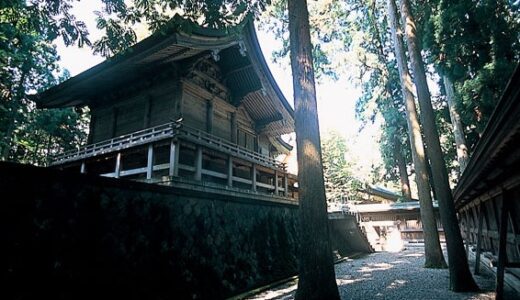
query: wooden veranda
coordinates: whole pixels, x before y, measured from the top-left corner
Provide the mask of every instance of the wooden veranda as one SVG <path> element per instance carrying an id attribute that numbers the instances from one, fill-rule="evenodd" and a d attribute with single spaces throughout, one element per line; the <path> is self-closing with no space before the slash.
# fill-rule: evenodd
<path id="1" fill-rule="evenodd" d="M 211 182 L 224 185 L 230 188 L 237 188 L 291 198 L 297 199 L 296 176 L 288 173 L 284 164 L 270 157 L 263 155 L 200 130 L 188 127 L 179 122 L 168 123 L 85 146 L 73 151 L 66 152 L 55 157 L 52 166 L 60 168 L 79 168 L 80 173 L 90 173 L 107 177 L 124 178 L 156 183 L 169 184 L 173 177 L 183 177 L 198 181 Z"/>

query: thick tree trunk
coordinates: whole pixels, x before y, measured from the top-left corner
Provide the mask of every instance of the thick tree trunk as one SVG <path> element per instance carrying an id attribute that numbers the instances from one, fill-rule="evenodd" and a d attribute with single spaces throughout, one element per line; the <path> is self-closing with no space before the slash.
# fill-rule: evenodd
<path id="1" fill-rule="evenodd" d="M 398 27 L 397 8 L 394 0 L 388 0 L 388 14 L 399 72 L 401 85 L 406 108 L 406 114 L 413 161 L 415 169 L 420 205 L 420 211 L 423 228 L 425 243 L 425 267 L 437 268 L 441 268 L 446 266 L 439 239 L 431 196 L 427 170 L 427 162 L 425 158 L 424 147 L 421 135 L 419 122 L 412 92 L 412 82 L 407 65 L 401 36 L 397 32 Z"/>
<path id="2" fill-rule="evenodd" d="M 399 173 L 401 185 L 401 189 L 403 197 L 410 201 L 412 197 L 411 196 L 410 184 L 407 170 L 406 161 L 404 155 L 402 154 L 400 141 L 398 138 L 394 138 L 394 156 L 397 162 Z"/>
<path id="3" fill-rule="evenodd" d="M 467 147 L 463 128 L 460 116 L 457 110 L 456 105 L 454 87 L 452 82 L 447 75 L 443 75 L 443 81 L 446 92 L 446 97 L 450 114 L 450 117 L 453 129 L 454 137 L 456 145 L 458 164 L 459 162 L 460 176 L 466 168 L 468 157 L 468 151 Z"/>
<path id="4" fill-rule="evenodd" d="M 339 299 L 339 293 L 336 283 L 332 252 L 329 242 L 327 209 L 325 193 L 318 121 L 314 75 L 307 6 L 306 0 L 288 0 L 291 65 L 292 69 L 295 112 L 295 125 L 297 148 L 300 216 L 300 243 L 299 266 L 299 280 L 295 299 Z"/>
<path id="5" fill-rule="evenodd" d="M 416 34 L 416 26 L 411 11 L 410 6 L 407 0 L 399 0 L 408 48 L 410 55 L 421 114 L 421 120 L 423 124 L 427 151 L 431 164 L 436 193 L 439 203 L 439 209 L 445 233 L 448 253 L 448 262 L 450 273 L 450 289 L 457 292 L 476 291 L 478 288 L 470 272 L 459 227 L 452 195 L 447 174 L 447 171 L 441 148 L 435 120 L 425 73 L 421 55 L 421 51 Z"/>

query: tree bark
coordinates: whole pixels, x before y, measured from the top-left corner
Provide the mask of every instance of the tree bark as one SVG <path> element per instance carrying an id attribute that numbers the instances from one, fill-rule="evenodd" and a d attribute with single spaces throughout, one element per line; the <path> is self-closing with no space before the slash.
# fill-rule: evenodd
<path id="1" fill-rule="evenodd" d="M 459 171 L 460 169 L 459 178 L 464 171 L 466 167 L 468 159 L 468 151 L 467 147 L 463 128 L 460 116 L 457 110 L 456 105 L 454 87 L 452 82 L 448 76 L 444 75 L 443 77 L 443 81 L 446 92 L 446 97 L 450 114 L 450 117 L 453 129 L 454 137 L 456 145 L 457 154 L 457 158 L 459 165 Z"/>
<path id="2" fill-rule="evenodd" d="M 405 158 L 401 150 L 401 146 L 399 138 L 394 138 L 394 156 L 397 162 L 399 173 L 400 178 L 402 195 L 408 201 L 412 200 L 410 186 Z"/>
<path id="3" fill-rule="evenodd" d="M 435 184 L 434 188 L 439 202 L 439 209 L 445 233 L 448 253 L 448 261 L 450 273 L 450 289 L 457 292 L 465 292 L 479 290 L 470 272 L 458 223 L 452 195 L 448 180 L 447 171 L 441 148 L 432 106 L 423 63 L 421 55 L 421 49 L 416 34 L 416 26 L 411 11 L 410 6 L 407 0 L 399 0 L 403 23 L 405 27 L 405 34 L 413 70 L 419 105 L 421 112 L 421 120 L 423 124 L 428 156 L 431 162 L 432 173 Z"/>
<path id="4" fill-rule="evenodd" d="M 407 65 L 401 35 L 397 31 L 398 27 L 397 8 L 394 0 L 388 0 L 388 9 L 389 21 L 392 33 L 396 58 L 398 66 L 401 86 L 406 108 L 406 115 L 413 160 L 419 197 L 420 211 L 423 228 L 425 243 L 425 267 L 430 268 L 444 268 L 446 265 L 440 244 L 432 202 L 427 170 L 427 165 L 417 112 L 412 91 L 412 82 Z"/>
<path id="5" fill-rule="evenodd" d="M 318 121 L 315 85 L 307 5 L 306 0 L 288 0 L 291 69 L 292 67 L 295 113 L 295 125 L 297 148 L 299 191 L 300 223 L 299 281 L 295 299 L 339 299 L 339 294 L 336 283 L 332 252 L 329 242 L 327 209 L 325 193 Z"/>

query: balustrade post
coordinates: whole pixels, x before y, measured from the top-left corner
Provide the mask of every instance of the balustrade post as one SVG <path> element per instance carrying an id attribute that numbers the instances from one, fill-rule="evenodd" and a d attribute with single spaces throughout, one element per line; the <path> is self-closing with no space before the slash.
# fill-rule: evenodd
<path id="1" fill-rule="evenodd" d="M 257 183 L 256 168 L 256 164 L 252 163 L 251 172 L 252 172 L 251 176 L 252 184 L 252 191 L 256 192 L 257 190 Z"/>
<path id="2" fill-rule="evenodd" d="M 176 143 L 174 139 L 172 139 L 170 145 L 170 152 L 169 171 L 169 175 L 170 177 L 174 176 L 178 176 L 178 170 L 179 156 L 180 144 Z"/>
<path id="3" fill-rule="evenodd" d="M 149 144 L 148 147 L 147 166 L 146 178 L 147 180 L 151 180 L 152 179 L 153 169 L 153 159 L 154 157 L 153 144 Z"/>
<path id="4" fill-rule="evenodd" d="M 85 161 L 82 161 L 80 171 L 81 174 L 85 174 L 86 172 L 86 165 Z"/>
<path id="5" fill-rule="evenodd" d="M 201 146 L 197 146 L 196 150 L 195 165 L 195 172 L 194 179 L 200 181 L 202 180 L 202 148 Z"/>
<path id="6" fill-rule="evenodd" d="M 121 154 L 122 153 L 118 152 L 116 157 L 115 174 L 114 178 L 118 178 L 120 177 L 121 165 Z"/>
<path id="7" fill-rule="evenodd" d="M 233 185 L 233 159 L 231 155 L 228 155 L 227 160 L 227 185 L 230 187 L 234 186 Z"/>

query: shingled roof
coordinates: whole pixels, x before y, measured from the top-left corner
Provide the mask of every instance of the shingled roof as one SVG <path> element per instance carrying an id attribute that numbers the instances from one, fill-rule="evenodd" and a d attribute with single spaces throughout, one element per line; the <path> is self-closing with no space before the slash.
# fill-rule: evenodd
<path id="1" fill-rule="evenodd" d="M 286 134 L 294 131 L 294 112 L 275 81 L 268 67 L 260 48 L 253 23 L 248 19 L 234 27 L 223 30 L 202 27 L 176 16 L 165 29 L 141 41 L 124 52 L 109 59 L 75 76 L 60 84 L 32 97 L 40 108 L 50 108 L 88 105 L 115 89 L 143 77 L 154 70 L 177 63 L 181 64 L 204 54 L 213 54 L 221 68 L 224 76 L 223 80 L 229 88 L 236 105 L 243 104 L 251 117 L 257 124 L 264 126 L 264 130 L 276 135 Z"/>

